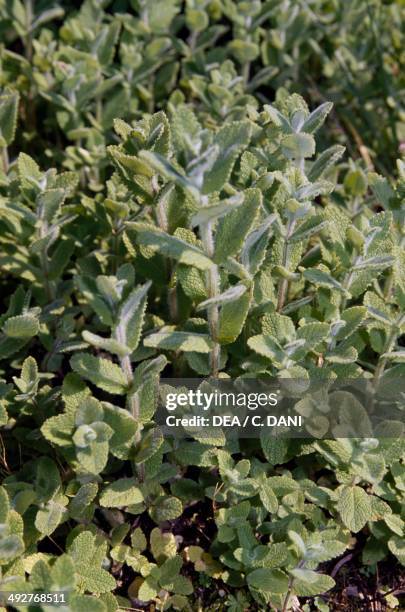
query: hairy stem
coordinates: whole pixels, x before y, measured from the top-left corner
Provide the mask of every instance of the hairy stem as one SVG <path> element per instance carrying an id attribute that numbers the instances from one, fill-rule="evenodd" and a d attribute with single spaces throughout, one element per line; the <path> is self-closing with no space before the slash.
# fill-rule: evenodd
<path id="1" fill-rule="evenodd" d="M 296 224 L 296 220 L 290 220 L 287 227 L 286 237 L 284 242 L 282 262 L 283 267 L 287 267 L 289 260 L 290 249 L 289 240 L 294 230 Z M 288 279 L 282 279 L 279 285 L 278 291 L 277 304 L 277 311 L 279 312 L 283 309 L 287 295 L 288 291 L 289 283 Z"/>
<path id="2" fill-rule="evenodd" d="M 25 22 L 26 34 L 23 40 L 25 56 L 26 60 L 31 64 L 33 59 L 33 33 L 32 26 L 34 19 L 34 0 L 25 0 L 25 8 L 26 24 Z M 36 108 L 34 92 L 34 82 L 32 78 L 30 79 L 25 107 L 27 121 L 28 131 L 32 132 L 36 132 Z"/>
<path id="3" fill-rule="evenodd" d="M 192 31 L 188 39 L 188 45 L 191 52 L 195 52 L 194 51 L 196 47 L 198 37 L 198 33 L 196 30 L 192 30 Z"/>
<path id="4" fill-rule="evenodd" d="M 32 61 L 33 50 L 32 39 L 32 25 L 34 12 L 33 9 L 33 0 L 25 0 L 26 20 L 26 24 L 25 24 L 27 32 L 24 42 L 25 48 L 25 55 L 28 62 Z"/>
<path id="5" fill-rule="evenodd" d="M 127 379 L 128 385 L 130 385 L 133 381 L 133 374 L 131 361 L 129 355 L 125 355 L 125 356 L 120 358 L 120 364 L 125 375 Z"/>
<path id="6" fill-rule="evenodd" d="M 134 419 L 138 423 L 138 428 L 133 441 L 135 446 L 141 441 L 141 427 L 139 423 L 140 411 L 140 400 L 138 392 L 136 391 L 129 395 L 127 401 L 129 410 Z M 129 354 L 125 356 L 120 358 L 120 365 L 126 376 L 129 386 L 133 383 L 133 371 Z M 134 470 L 138 476 L 141 483 L 144 479 L 145 473 L 143 464 L 137 464 L 133 463 Z"/>
<path id="7" fill-rule="evenodd" d="M 378 362 L 374 373 L 373 384 L 374 388 L 377 387 L 380 379 L 383 374 L 388 361 L 387 357 L 380 357 Z M 386 344 L 384 348 L 384 354 L 392 351 L 394 347 L 397 335 L 397 329 L 394 327 L 391 331 L 387 339 Z"/>
<path id="8" fill-rule="evenodd" d="M 46 295 L 49 302 L 55 300 L 55 293 L 53 284 L 49 278 L 49 265 L 48 252 L 48 248 L 45 244 L 40 253 L 40 257 L 41 267 L 44 278 L 44 283 Z M 39 234 L 41 239 L 45 238 L 47 234 L 48 230 L 48 223 L 40 215 L 40 227 Z"/>
<path id="9" fill-rule="evenodd" d="M 102 99 L 100 95 L 97 95 L 96 98 L 95 102 L 96 106 L 95 105 L 96 113 L 96 119 L 100 126 L 102 125 L 103 113 L 103 104 Z"/>
<path id="10" fill-rule="evenodd" d="M 219 372 L 220 348 L 218 341 L 219 309 L 215 304 L 208 309 L 208 320 L 211 338 L 214 344 L 211 352 L 210 359 L 211 373 L 213 377 L 217 377 Z M 219 293 L 219 273 L 218 266 L 213 264 L 207 272 L 207 285 L 208 293 L 210 298 L 216 297 Z M 212 222 L 209 222 L 201 226 L 202 239 L 206 253 L 212 258 L 214 254 L 214 246 Z"/>
<path id="11" fill-rule="evenodd" d="M 289 240 L 294 231 L 296 225 L 297 219 L 292 218 L 288 221 L 285 239 L 283 248 L 283 252 L 282 263 L 283 267 L 287 267 L 289 262 L 290 253 L 290 249 Z M 283 309 L 287 295 L 288 291 L 289 283 L 288 279 L 282 279 L 278 287 L 277 308 L 278 313 Z M 305 173 L 305 158 L 296 158 L 295 163 L 296 167 L 300 169 L 303 174 Z"/>
<path id="12" fill-rule="evenodd" d="M 168 285 L 167 300 L 170 318 L 171 322 L 176 322 L 178 318 L 177 282 L 173 274 L 173 268 L 172 263 L 168 260 L 165 261 L 166 268 L 168 279 Z M 167 203 L 167 199 L 171 190 L 159 196 L 158 198 L 156 208 L 156 218 L 159 228 L 166 232 L 169 230 L 169 226 L 166 207 Z M 152 186 L 154 193 L 158 193 L 159 187 L 156 174 L 151 179 Z"/>
<path id="13" fill-rule="evenodd" d="M 250 77 L 250 73 L 251 61 L 246 61 L 243 66 L 242 71 L 243 82 L 245 87 L 248 85 Z M 246 42 L 251 42 L 252 37 L 250 33 L 250 29 L 252 24 L 252 16 L 245 16 L 245 29 L 246 27 L 245 38 Z"/>
<path id="14" fill-rule="evenodd" d="M 119 235 L 117 231 L 117 228 L 114 228 L 112 234 L 112 252 L 113 254 L 111 262 L 112 273 L 115 274 L 117 273 L 118 267 L 119 250 L 120 240 Z"/>
<path id="15" fill-rule="evenodd" d="M 9 163 L 8 150 L 6 146 L 0 148 L 1 161 L 2 163 L 4 173 L 7 174 L 9 169 Z"/>
<path id="16" fill-rule="evenodd" d="M 41 255 L 41 263 L 42 271 L 44 278 L 45 290 L 47 297 L 48 301 L 52 301 L 55 297 L 54 293 L 54 289 L 49 279 L 49 267 L 48 256 L 46 250 L 44 250 Z"/>
<path id="17" fill-rule="evenodd" d="M 245 86 L 249 83 L 250 73 L 251 62 L 246 62 L 243 67 L 242 75 Z"/>
<path id="18" fill-rule="evenodd" d="M 286 612 L 288 608 L 288 606 L 292 591 L 294 580 L 294 579 L 291 575 L 289 578 L 287 592 L 283 603 L 282 612 Z"/>
<path id="19" fill-rule="evenodd" d="M 156 207 L 156 216 L 159 227 L 164 231 L 168 232 L 168 222 L 166 208 L 166 198 L 161 196 L 158 200 Z M 152 177 L 152 186 L 154 190 L 158 189 L 153 180 L 157 177 Z"/>
<path id="20" fill-rule="evenodd" d="M 349 291 L 354 278 L 354 272 L 352 271 L 347 273 L 343 282 L 343 288 L 347 291 Z M 342 312 L 346 307 L 348 298 L 345 294 L 342 299 L 341 308 Z M 355 258 L 355 260 L 352 267 L 354 267 L 358 264 L 361 259 L 360 255 Z"/>

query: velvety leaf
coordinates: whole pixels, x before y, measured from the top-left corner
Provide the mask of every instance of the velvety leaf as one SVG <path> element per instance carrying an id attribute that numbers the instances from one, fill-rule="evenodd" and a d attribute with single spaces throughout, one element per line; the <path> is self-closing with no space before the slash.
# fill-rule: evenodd
<path id="1" fill-rule="evenodd" d="M 162 330 L 146 337 L 143 344 L 148 347 L 161 348 L 167 350 L 181 350 L 185 352 L 190 351 L 201 353 L 209 353 L 212 347 L 212 342 L 209 335 L 197 333 L 176 331 L 169 328 L 162 328 Z"/>
<path id="2" fill-rule="evenodd" d="M 83 377 L 102 389 L 113 394 L 121 394 L 125 393 L 127 385 L 127 381 L 123 372 L 119 366 L 108 360 L 101 358 L 95 357 L 89 354 L 83 353 L 77 353 L 70 359 L 71 366 L 76 373 Z"/>
<path id="3" fill-rule="evenodd" d="M 103 544 L 96 544 L 96 536 L 89 531 L 84 531 L 76 536 L 69 548 L 69 552 L 74 562 L 77 576 L 78 589 L 82 592 L 85 591 L 97 594 L 108 592 L 116 588 L 116 584 L 114 578 L 105 570 L 100 567 L 106 552 L 106 546 Z"/>
<path id="4" fill-rule="evenodd" d="M 247 121 L 242 121 L 238 122 L 231 122 L 227 123 L 220 129 L 215 137 L 214 143 L 217 145 L 221 153 L 211 169 L 204 175 L 203 193 L 207 194 L 216 191 L 220 191 L 230 176 L 234 165 L 237 158 L 240 153 L 249 143 L 251 135 L 251 124 Z"/>
<path id="5" fill-rule="evenodd" d="M 143 501 L 143 495 L 135 479 L 129 478 L 121 478 L 105 488 L 100 496 L 100 505 L 104 507 L 111 507 L 115 508 L 139 503 Z"/>
<path id="6" fill-rule="evenodd" d="M 134 351 L 137 347 L 140 339 L 146 305 L 147 293 L 150 287 L 150 282 L 133 290 L 121 306 L 118 313 L 118 322 L 113 331 L 115 337 L 117 341 L 128 347 L 130 352 Z"/>
<path id="7" fill-rule="evenodd" d="M 347 486 L 341 491 L 337 507 L 343 522 L 351 531 L 356 532 L 360 531 L 371 517 L 371 508 L 369 496 L 367 494 L 360 486 Z"/>
<path id="8" fill-rule="evenodd" d="M 288 589 L 288 575 L 279 569 L 275 569 L 259 568 L 249 573 L 247 577 L 248 586 L 260 592 L 267 593 L 286 593 Z"/>
<path id="9" fill-rule="evenodd" d="M 234 342 L 240 334 L 248 314 L 251 301 L 251 296 L 249 291 L 245 291 L 240 297 L 233 301 L 225 303 L 221 308 L 218 327 L 218 340 L 220 344 L 228 344 Z"/>
<path id="10" fill-rule="evenodd" d="M 240 250 L 247 235 L 253 226 L 259 209 L 262 203 L 262 197 L 261 192 L 257 189 L 249 189 L 244 192 L 244 203 L 226 216 L 219 223 L 215 238 L 215 251 L 214 258 L 217 263 L 223 263 L 228 257 L 236 255 Z"/>
<path id="11" fill-rule="evenodd" d="M 196 267 L 202 270 L 207 270 L 214 264 L 203 251 L 197 247 L 193 246 L 178 238 L 170 235 L 158 229 L 143 223 L 134 223 L 128 226 L 136 231 L 136 240 L 140 245 L 144 245 L 157 250 L 164 255 L 174 259 L 181 263 Z"/>
<path id="12" fill-rule="evenodd" d="M 183 510 L 182 504 L 180 500 L 173 496 L 161 496 L 156 500 L 155 504 L 151 507 L 150 512 L 151 517 L 157 524 L 167 521 L 173 520 L 177 518 L 182 514 Z"/>
<path id="13" fill-rule="evenodd" d="M 313 156 L 315 152 L 315 140 L 310 134 L 298 133 L 296 134 L 290 134 L 284 137 L 282 141 L 282 150 L 285 156 L 290 159 L 295 159 L 308 158 Z"/>
<path id="14" fill-rule="evenodd" d="M 329 102 L 325 102 L 313 111 L 311 113 L 305 120 L 302 127 L 302 131 L 306 133 L 313 133 L 317 131 L 321 127 L 325 120 L 327 116 L 331 111 L 333 107 L 333 104 Z"/>
<path id="15" fill-rule="evenodd" d="M 331 589 L 335 586 L 335 580 L 331 577 L 324 574 L 319 574 L 312 570 L 304 568 L 306 569 L 295 569 L 291 570 L 291 574 L 297 579 L 294 582 L 294 592 L 301 596 L 310 596 L 324 593 Z"/>
<path id="16" fill-rule="evenodd" d="M 19 98 L 19 92 L 10 90 L 0 95 L 0 146 L 2 147 L 10 145 L 14 139 L 17 121 Z"/>
<path id="17" fill-rule="evenodd" d="M 34 336 L 38 333 L 39 329 L 39 323 L 38 319 L 30 315 L 20 315 L 7 319 L 3 327 L 3 330 L 6 335 L 11 338 L 22 339 L 28 339 Z"/>

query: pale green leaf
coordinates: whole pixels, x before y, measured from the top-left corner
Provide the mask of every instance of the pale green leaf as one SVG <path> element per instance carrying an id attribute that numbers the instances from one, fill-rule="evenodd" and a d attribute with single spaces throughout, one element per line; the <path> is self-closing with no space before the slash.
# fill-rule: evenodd
<path id="1" fill-rule="evenodd" d="M 278 569 L 258 568 L 248 574 L 247 578 L 247 582 L 250 587 L 260 592 L 267 593 L 282 594 L 287 592 L 288 588 L 288 576 L 282 571 Z"/>
<path id="2" fill-rule="evenodd" d="M 126 506 L 133 504 L 137 504 L 142 502 L 144 498 L 141 490 L 138 485 L 137 481 L 133 478 L 122 478 L 107 486 L 100 495 L 100 505 L 104 507 L 116 508 Z"/>
<path id="3" fill-rule="evenodd" d="M 315 139 L 309 134 L 298 133 L 294 134 L 289 134 L 282 139 L 282 149 L 283 153 L 287 158 L 292 159 L 308 158 L 313 156 L 315 152 Z"/>
<path id="4" fill-rule="evenodd" d="M 175 329 L 168 327 L 163 327 L 161 331 L 146 336 L 144 343 L 145 347 L 161 348 L 165 350 L 180 350 L 186 352 L 192 351 L 199 353 L 208 353 L 211 351 L 213 344 L 208 334 L 197 333 L 177 331 Z"/>
<path id="5" fill-rule="evenodd" d="M 26 314 L 28 315 L 20 315 L 8 318 L 3 326 L 3 330 L 6 335 L 11 338 L 22 339 L 28 339 L 36 335 L 39 330 L 39 322 L 36 317 Z"/>
<path id="6" fill-rule="evenodd" d="M 130 223 L 127 227 L 136 231 L 136 240 L 138 244 L 147 246 L 157 251 L 166 256 L 174 259 L 181 263 L 198 268 L 202 270 L 208 270 L 213 264 L 212 260 L 199 248 L 191 245 L 183 240 L 144 223 Z"/>
<path id="7" fill-rule="evenodd" d="M 244 200 L 243 204 L 227 215 L 219 222 L 215 237 L 215 249 L 214 258 L 217 263 L 223 263 L 228 257 L 235 256 L 241 248 L 247 235 L 253 226 L 260 207 L 262 203 L 262 193 L 257 189 L 247 189 L 244 193 Z"/>
<path id="8" fill-rule="evenodd" d="M 73 370 L 78 374 L 102 389 L 113 394 L 125 394 L 127 387 L 127 381 L 123 372 L 119 366 L 108 360 L 103 358 L 95 357 L 89 354 L 83 353 L 77 353 L 71 358 L 70 363 Z"/>
<path id="9" fill-rule="evenodd" d="M 13 142 L 15 134 L 17 122 L 19 98 L 19 93 L 16 91 L 5 91 L 0 97 L 0 147 L 6 147 Z"/>
<path id="10" fill-rule="evenodd" d="M 360 486 L 346 486 L 340 493 L 337 508 L 345 526 L 355 533 L 361 530 L 367 522 L 371 519 L 372 513 L 370 499 L 367 493 Z"/>

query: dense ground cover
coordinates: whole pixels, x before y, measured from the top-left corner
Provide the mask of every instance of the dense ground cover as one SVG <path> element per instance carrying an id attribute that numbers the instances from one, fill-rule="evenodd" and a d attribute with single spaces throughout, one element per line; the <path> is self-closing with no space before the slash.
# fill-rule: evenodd
<path id="1" fill-rule="evenodd" d="M 261 437 L 256 440 L 207 439 L 195 434 L 185 441 L 164 439 L 154 420 L 155 409 L 169 388 L 159 384 L 160 377 L 266 377 L 318 378 L 325 387 L 337 379 L 364 378 L 376 399 L 389 397 L 405 372 L 403 342 L 405 300 L 403 110 L 404 71 L 403 2 L 280 1 L 160 0 L 63 3 L 0 1 L 0 274 L 0 422 L 1 426 L 0 551 L 0 591 L 65 591 L 71 599 L 67 609 L 105 611 L 127 608 L 153 610 L 257 610 L 400 609 L 404 587 L 405 447 L 401 421 L 381 437 L 321 439 L 329 427 L 324 415 L 342 410 L 348 420 L 357 408 L 356 395 L 344 392 L 297 400 L 297 409 L 307 416 L 318 439 L 290 440 Z"/>

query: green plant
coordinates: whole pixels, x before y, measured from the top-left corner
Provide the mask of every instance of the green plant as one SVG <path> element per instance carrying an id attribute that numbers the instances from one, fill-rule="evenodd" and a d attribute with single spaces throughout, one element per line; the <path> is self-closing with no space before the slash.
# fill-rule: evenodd
<path id="1" fill-rule="evenodd" d="M 344 11 L 338 2 L 125 1 L 81 3 L 80 7 L 0 1 L 0 29 L 5 43 L 0 50 L 0 263 L 2 292 L 0 318 L 0 591 L 65 592 L 72 612 L 90 608 L 102 612 L 129 607 L 164 610 L 292 610 L 299 605 L 324 610 L 339 606 L 340 586 L 336 568 L 349 550 L 372 578 L 382 561 L 404 566 L 404 426 L 401 420 L 372 428 L 354 390 L 330 390 L 333 381 L 362 380 L 377 399 L 394 397 L 404 370 L 403 334 L 405 329 L 404 222 L 405 171 L 402 159 L 391 169 L 402 135 L 400 2 L 360 2 Z M 166 378 L 293 378 L 302 384 L 294 409 L 305 417 L 310 439 L 274 438 L 264 431 L 255 439 L 229 439 L 221 432 L 190 431 L 187 439 L 164 438 L 154 415 L 172 386 Z M 395 583 L 381 584 L 379 600 L 396 602 Z M 364 438 L 348 437 L 358 414 L 363 420 Z M 327 439 L 331 414 L 337 423 L 338 439 Z M 316 392 L 306 393 L 305 380 L 322 382 Z M 359 67 L 371 66 L 355 82 L 353 75 Z M 386 53 L 374 54 L 375 39 Z M 381 79 L 371 69 L 378 59 Z"/>

